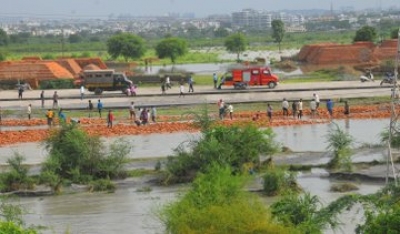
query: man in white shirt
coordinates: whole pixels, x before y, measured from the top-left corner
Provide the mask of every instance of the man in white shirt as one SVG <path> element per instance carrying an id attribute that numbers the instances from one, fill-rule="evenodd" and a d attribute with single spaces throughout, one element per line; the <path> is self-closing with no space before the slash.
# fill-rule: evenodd
<path id="1" fill-rule="evenodd" d="M 80 87 L 80 95 L 82 101 L 84 96 L 85 90 L 85 89 L 83 85 Z"/>
<path id="2" fill-rule="evenodd" d="M 316 103 L 316 109 L 320 108 L 319 107 L 320 99 L 318 94 L 314 93 L 313 94 L 313 98 Z"/>
<path id="3" fill-rule="evenodd" d="M 311 117 L 312 118 L 314 117 L 316 113 L 317 105 L 315 99 L 313 99 L 310 103 Z"/>
<path id="4" fill-rule="evenodd" d="M 285 116 L 288 117 L 289 113 L 288 111 L 289 107 L 289 102 L 285 99 L 287 98 L 283 98 L 282 105 L 282 111 L 284 118 Z"/>

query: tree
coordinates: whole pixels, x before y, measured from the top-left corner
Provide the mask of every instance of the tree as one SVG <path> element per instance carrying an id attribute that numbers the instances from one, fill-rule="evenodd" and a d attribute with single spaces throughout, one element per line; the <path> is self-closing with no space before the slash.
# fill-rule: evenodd
<path id="1" fill-rule="evenodd" d="M 370 26 L 363 26 L 362 28 L 356 31 L 356 34 L 353 40 L 354 42 L 363 41 L 368 41 L 373 42 L 377 36 L 377 33 L 375 28 Z"/>
<path id="2" fill-rule="evenodd" d="M 283 39 L 285 31 L 284 26 L 284 24 L 282 20 L 273 20 L 271 24 L 272 26 L 272 36 L 274 39 L 279 45 L 279 51 L 281 51 L 281 43 Z"/>
<path id="3" fill-rule="evenodd" d="M 247 42 L 245 37 L 242 33 L 238 32 L 227 37 L 224 44 L 227 50 L 232 53 L 236 53 L 237 55 L 237 61 L 240 61 L 240 55 L 246 48 L 246 44 Z"/>
<path id="4" fill-rule="evenodd" d="M 399 35 L 399 30 L 400 29 L 396 28 L 392 30 L 391 33 L 391 38 L 394 39 L 398 39 Z"/>
<path id="5" fill-rule="evenodd" d="M 171 62 L 174 63 L 179 56 L 182 56 L 187 53 L 187 44 L 185 40 L 179 38 L 173 37 L 167 37 L 161 41 L 157 44 L 155 48 L 157 56 L 162 59 L 165 58 L 170 58 Z"/>
<path id="6" fill-rule="evenodd" d="M 0 46 L 4 46 L 8 45 L 9 41 L 9 37 L 5 31 L 1 28 L 0 29 Z"/>
<path id="7" fill-rule="evenodd" d="M 225 28 L 220 27 L 214 31 L 214 36 L 219 38 L 223 38 L 229 36 L 229 33 L 227 29 Z"/>
<path id="8" fill-rule="evenodd" d="M 78 43 L 82 41 L 83 39 L 83 37 L 81 35 L 77 34 L 73 34 L 69 35 L 68 39 L 69 43 Z"/>
<path id="9" fill-rule="evenodd" d="M 138 59 L 144 55 L 146 51 L 146 50 L 143 39 L 140 37 L 136 35 L 128 33 L 120 33 L 118 34 L 113 36 L 108 39 L 107 44 L 107 50 L 110 55 L 114 59 L 118 58 L 120 56 L 124 57 L 125 61 L 127 61 L 130 59 Z"/>

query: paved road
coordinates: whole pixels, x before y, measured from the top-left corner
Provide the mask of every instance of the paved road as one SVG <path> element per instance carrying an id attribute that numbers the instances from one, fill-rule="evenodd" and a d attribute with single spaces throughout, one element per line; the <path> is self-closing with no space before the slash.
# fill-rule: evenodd
<path id="1" fill-rule="evenodd" d="M 105 108 L 126 108 L 131 101 L 135 101 L 137 106 L 171 106 L 210 103 L 216 103 L 218 99 L 222 99 L 229 103 L 258 102 L 272 101 L 281 101 L 284 97 L 289 100 L 293 100 L 301 98 L 305 101 L 311 99 L 314 92 L 318 93 L 322 100 L 330 98 L 336 99 L 338 98 L 369 97 L 390 95 L 391 86 L 379 86 L 379 82 L 370 82 L 362 83 L 358 81 L 342 81 L 338 82 L 323 82 L 291 84 L 282 83 L 274 89 L 261 89 L 256 87 L 252 87 L 248 90 L 241 92 L 235 92 L 230 88 L 225 88 L 221 90 L 216 90 L 208 86 L 195 86 L 195 93 L 188 93 L 183 97 L 179 97 L 179 90 L 177 86 L 167 91 L 167 95 L 161 95 L 160 87 L 147 87 L 138 89 L 138 95 L 134 97 L 127 97 L 118 92 L 107 92 L 101 97 L 88 92 L 83 101 L 79 99 L 79 89 L 57 90 L 60 97 L 60 107 L 67 109 L 85 109 L 90 98 L 95 104 L 99 98 L 101 98 Z M 18 109 L 25 108 L 28 104 L 32 104 L 33 108 L 40 108 L 40 90 L 25 91 L 23 95 L 23 100 L 17 100 L 18 94 L 16 90 L 9 90 L 7 91 L 0 91 L 0 106 L 4 109 Z M 46 109 L 52 105 L 51 97 L 55 90 L 46 90 L 45 95 L 48 99 L 45 104 Z"/>

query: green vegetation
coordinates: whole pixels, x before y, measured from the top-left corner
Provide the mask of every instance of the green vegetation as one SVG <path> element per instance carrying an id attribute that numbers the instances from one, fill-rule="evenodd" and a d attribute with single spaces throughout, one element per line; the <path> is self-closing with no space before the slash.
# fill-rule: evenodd
<path id="1" fill-rule="evenodd" d="M 109 38 L 107 42 L 107 50 L 111 57 L 111 58 L 115 59 L 121 56 L 127 61 L 130 59 L 139 59 L 145 54 L 146 48 L 144 44 L 144 40 L 140 37 L 136 35 L 128 33 L 120 33 Z"/>
<path id="2" fill-rule="evenodd" d="M 164 207 L 160 213 L 159 218 L 164 224 L 168 233 L 178 234 L 179 233 L 238 233 L 272 233 L 270 234 L 301 233 L 287 225 L 283 226 L 274 220 L 267 209 L 256 196 L 243 190 L 247 178 L 242 175 L 234 175 L 229 166 L 221 166 L 217 164 L 212 164 L 209 168 L 202 173 L 200 173 L 192 184 L 190 190 L 177 201 Z"/>
<path id="3" fill-rule="evenodd" d="M 25 159 L 22 155 L 18 153 L 14 153 L 13 157 L 8 159 L 7 162 L 11 168 L 7 172 L 0 174 L 0 184 L 1 192 L 9 192 L 18 190 L 23 189 L 33 189 L 35 185 L 36 180 L 29 176 L 28 175 L 28 167 L 22 164 Z"/>
<path id="4" fill-rule="evenodd" d="M 356 31 L 356 34 L 354 38 L 354 42 L 363 41 L 367 41 L 374 42 L 377 36 L 377 33 L 375 28 L 370 26 L 363 26 L 362 28 Z"/>
<path id="5" fill-rule="evenodd" d="M 351 147 L 354 141 L 353 137 L 343 130 L 337 125 L 335 124 L 333 129 L 330 129 L 326 137 L 328 145 L 327 149 L 333 152 L 333 157 L 328 164 L 328 168 L 333 169 L 340 170 L 348 172 L 352 171 L 352 167 L 351 156 L 352 152 Z"/>
<path id="6" fill-rule="evenodd" d="M 285 31 L 284 26 L 285 28 L 283 21 L 281 20 L 273 20 L 271 24 L 272 28 L 272 36 L 274 39 L 274 41 L 278 43 L 279 47 L 279 51 L 281 51 L 281 43 L 284 37 Z"/>
<path id="7" fill-rule="evenodd" d="M 296 174 L 292 172 L 290 172 L 283 168 L 281 168 L 270 167 L 267 171 L 263 176 L 263 191 L 269 196 L 274 196 L 282 194 L 292 193 L 296 193 L 300 190 L 298 185 L 296 181 Z"/>
<path id="8" fill-rule="evenodd" d="M 291 194 L 282 198 L 281 200 L 271 205 L 271 209 L 273 216 L 286 225 L 293 226 L 302 233 L 309 234 L 316 234 L 323 233 L 324 228 L 329 227 L 334 229 L 338 227 L 339 223 L 337 216 L 341 213 L 343 209 L 347 208 L 348 204 L 340 199 L 332 203 L 325 207 L 321 207 L 321 202 L 317 196 L 313 196 L 308 193 L 300 195 Z"/>
<path id="9" fill-rule="evenodd" d="M 118 140 L 111 144 L 108 154 L 103 143 L 98 136 L 90 136 L 74 124 L 65 124 L 59 129 L 55 130 L 45 142 L 46 149 L 49 151 L 49 155 L 43 166 L 41 174 L 42 182 L 46 182 L 56 190 L 61 183 L 67 181 L 86 184 L 99 179 L 105 179 L 107 180 L 115 178 L 125 177 L 126 173 L 123 167 L 126 162 L 126 157 L 130 150 L 129 144 L 123 140 Z M 108 182 L 102 181 L 94 185 L 93 188 L 111 188 Z"/>
<path id="10" fill-rule="evenodd" d="M 174 65 L 176 60 L 176 59 L 181 56 L 185 55 L 187 52 L 187 44 L 185 40 L 178 38 L 171 37 L 167 37 L 158 43 L 155 48 L 156 53 L 159 58 L 169 58 Z"/>
<path id="11" fill-rule="evenodd" d="M 209 165 L 214 163 L 223 166 L 228 165 L 237 173 L 242 173 L 244 164 L 250 164 L 254 167 L 260 166 L 259 154 L 271 155 L 279 150 L 279 146 L 274 139 L 275 135 L 271 129 L 261 130 L 251 124 L 244 126 L 233 126 L 229 127 L 221 126 L 210 127 L 202 130 L 203 134 L 202 138 L 197 141 L 192 141 L 189 143 L 190 151 L 187 151 L 181 146 L 175 149 L 175 155 L 167 158 L 166 169 L 169 174 L 166 183 L 177 180 L 179 182 L 190 180 L 195 176 L 198 171 L 204 172 Z M 209 127 L 208 121 L 202 127 Z"/>
<path id="12" fill-rule="evenodd" d="M 240 61 L 240 54 L 246 50 L 246 47 L 247 43 L 246 38 L 241 32 L 230 35 L 225 40 L 224 46 L 225 45 L 227 51 L 237 54 L 237 61 Z"/>

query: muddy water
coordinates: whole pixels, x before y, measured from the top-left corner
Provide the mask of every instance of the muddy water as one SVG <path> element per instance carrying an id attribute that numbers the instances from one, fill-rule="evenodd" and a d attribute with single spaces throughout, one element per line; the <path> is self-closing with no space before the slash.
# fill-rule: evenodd
<path id="1" fill-rule="evenodd" d="M 325 151 L 327 146 L 326 137 L 327 132 L 337 125 L 332 124 L 317 124 L 313 125 L 307 125 L 279 127 L 273 128 L 277 136 L 277 140 L 294 151 L 299 152 L 309 151 L 320 152 Z M 173 149 L 183 142 L 190 140 L 195 140 L 199 138 L 199 133 L 173 133 L 169 134 L 154 134 L 138 136 L 129 136 L 121 137 L 132 143 L 132 148 L 129 157 L 133 159 L 139 158 L 163 157 L 173 154 Z M 356 140 L 355 147 L 364 143 L 373 144 L 379 143 L 379 135 L 382 130 L 388 126 L 390 120 L 384 119 L 371 119 L 369 120 L 351 120 L 347 121 L 343 120 L 333 121 L 340 127 L 347 130 Z M 47 153 L 43 146 L 39 143 L 25 143 L 23 144 L 13 145 L 4 147 L 0 147 L 0 164 L 5 164 L 8 157 L 14 152 L 18 152 L 26 156 L 26 164 L 40 164 L 45 158 Z M 104 140 L 109 143 L 120 138 L 105 138 Z M 316 163 L 325 163 L 327 159 L 321 158 L 321 161 Z M 373 157 L 379 158 L 382 156 L 378 154 Z"/>
<path id="2" fill-rule="evenodd" d="M 163 233 L 162 224 L 155 217 L 154 212 L 164 204 L 174 200 L 183 188 L 155 188 L 149 193 L 138 192 L 136 187 L 131 189 L 121 189 L 112 194 L 88 194 L 88 193 L 38 198 L 21 198 L 20 203 L 30 212 L 25 217 L 25 221 L 30 224 L 47 226 L 51 228 L 42 233 L 64 233 L 67 229 L 72 233 L 157 233 Z M 321 125 L 286 127 L 275 128 L 277 139 L 295 151 L 323 151 L 326 147 L 325 134 L 335 125 L 329 124 L 321 124 Z M 176 146 L 189 138 L 196 139 L 200 135 L 185 133 L 175 133 L 170 135 L 156 134 L 144 136 L 130 136 L 126 138 L 135 146 L 130 155 L 131 158 L 139 158 L 169 155 Z M 379 142 L 378 134 L 388 125 L 388 120 L 353 120 L 349 122 L 337 121 L 338 125 L 348 130 L 356 139 L 358 144 L 367 142 L 373 144 Z M 343 194 L 328 192 L 332 181 L 323 177 L 327 173 L 321 170 L 315 170 L 310 174 L 300 174 L 298 181 L 305 190 L 320 197 L 323 202 L 328 203 L 339 197 Z M 5 162 L 4 156 L 15 150 L 28 155 L 28 163 L 38 163 L 42 162 L 46 153 L 41 145 L 29 143 L 16 146 L 0 148 L 1 163 Z M 340 216 L 345 225 L 338 233 L 354 233 L 355 223 L 359 222 L 360 216 L 356 214 L 356 210 L 353 210 Z M 376 191 L 383 185 L 377 184 L 364 184 L 359 184 L 361 194 L 368 194 Z M 325 233 L 334 233 L 328 229 Z M 105 139 L 109 142 L 114 139 Z M 318 163 L 320 159 L 313 163 Z"/>

